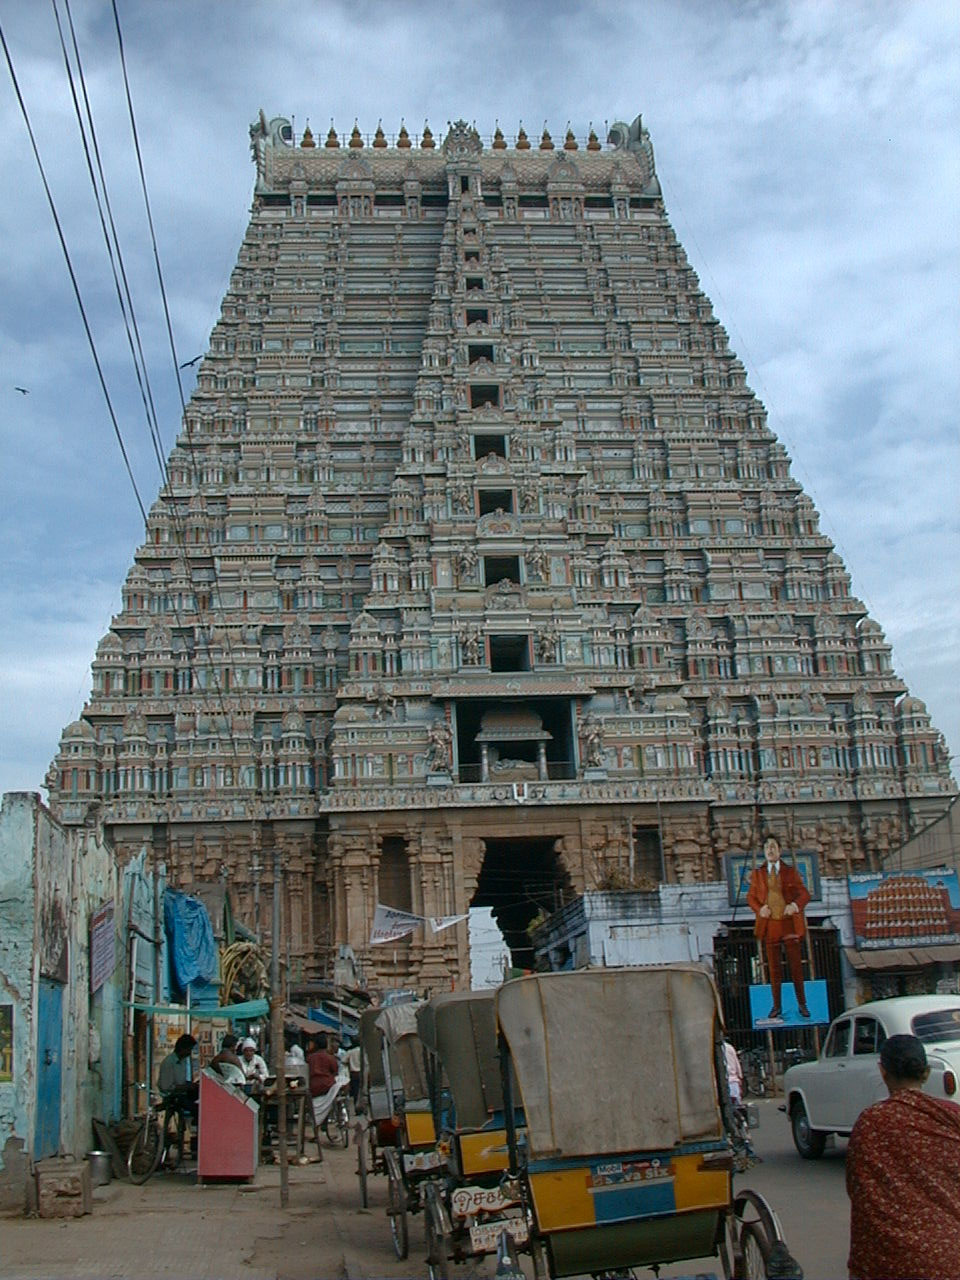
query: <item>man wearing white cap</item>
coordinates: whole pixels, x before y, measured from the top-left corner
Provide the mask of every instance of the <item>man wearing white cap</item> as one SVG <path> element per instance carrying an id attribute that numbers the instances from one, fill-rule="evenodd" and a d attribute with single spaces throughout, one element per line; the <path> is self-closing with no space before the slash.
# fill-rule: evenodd
<path id="1" fill-rule="evenodd" d="M 257 1043 L 250 1037 L 243 1039 L 241 1062 L 245 1078 L 248 1083 L 263 1083 L 268 1074 L 267 1066 L 262 1056 L 257 1053 Z"/>

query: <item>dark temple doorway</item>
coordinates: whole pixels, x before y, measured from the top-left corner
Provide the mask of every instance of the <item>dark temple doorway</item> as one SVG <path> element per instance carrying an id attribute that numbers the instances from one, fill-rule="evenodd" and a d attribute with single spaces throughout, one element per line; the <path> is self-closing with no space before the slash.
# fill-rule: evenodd
<path id="1" fill-rule="evenodd" d="M 485 855 L 471 907 L 489 907 L 510 951 L 513 968 L 533 969 L 534 955 L 527 929 L 536 918 L 551 913 L 574 895 L 572 885 L 555 849 L 557 836 L 529 838 L 489 838 L 485 840 Z"/>

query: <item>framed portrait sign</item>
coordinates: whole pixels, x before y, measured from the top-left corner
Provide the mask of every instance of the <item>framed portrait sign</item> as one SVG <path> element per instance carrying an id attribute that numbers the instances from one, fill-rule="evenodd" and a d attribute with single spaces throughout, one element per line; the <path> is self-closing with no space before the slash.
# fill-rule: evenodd
<path id="1" fill-rule="evenodd" d="M 761 849 L 751 852 L 725 855 L 724 859 L 728 890 L 728 901 L 731 906 L 745 905 L 752 871 L 764 863 L 764 855 Z M 802 878 L 813 902 L 821 900 L 821 889 L 818 856 L 816 852 L 800 850 L 792 851 L 783 849 L 780 853 L 783 861 L 794 866 Z"/>

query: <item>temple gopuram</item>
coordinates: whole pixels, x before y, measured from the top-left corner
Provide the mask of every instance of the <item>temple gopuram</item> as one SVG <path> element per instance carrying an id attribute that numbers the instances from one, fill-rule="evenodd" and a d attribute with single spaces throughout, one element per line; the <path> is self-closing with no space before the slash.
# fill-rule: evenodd
<path id="1" fill-rule="evenodd" d="M 431 987 L 469 979 L 467 925 L 419 931 L 387 948 L 368 945 L 377 903 L 431 918 L 489 905 L 516 957 L 523 958 L 530 923 L 583 891 L 723 881 L 727 856 L 758 850 L 764 833 L 814 853 L 825 877 L 869 870 L 944 811 L 956 791 L 942 737 L 892 668 L 889 649 L 799 483 L 666 215 L 649 137 L 639 117 L 598 137 L 483 138 L 461 120 L 442 137 L 330 132 L 323 142 L 262 114 L 250 131 L 256 178 L 251 219 L 147 528 L 122 590 L 122 606 L 94 656 L 90 702 L 65 732 L 47 780 L 52 810 L 64 824 L 101 823 L 124 859 L 147 845 L 177 887 L 228 876 L 247 926 L 268 935 L 274 857 L 283 871 L 282 951 L 295 981 L 328 977 L 339 945 L 350 944 L 370 983 Z"/>

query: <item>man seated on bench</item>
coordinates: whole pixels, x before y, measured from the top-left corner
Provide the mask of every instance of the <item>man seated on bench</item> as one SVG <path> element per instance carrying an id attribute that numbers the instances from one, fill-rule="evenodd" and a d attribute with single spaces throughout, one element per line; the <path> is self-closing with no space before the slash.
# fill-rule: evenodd
<path id="1" fill-rule="evenodd" d="M 164 1058 L 159 1068 L 157 1085 L 166 1107 L 179 1109 L 196 1120 L 199 1082 L 190 1078 L 190 1060 L 198 1041 L 191 1035 L 183 1034 L 176 1041 L 173 1051 Z"/>

